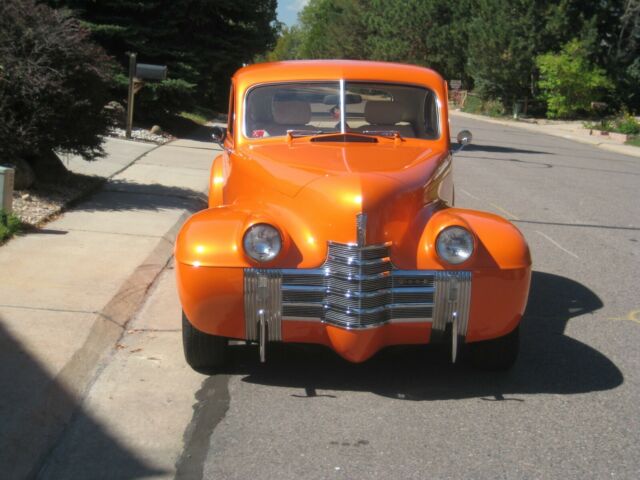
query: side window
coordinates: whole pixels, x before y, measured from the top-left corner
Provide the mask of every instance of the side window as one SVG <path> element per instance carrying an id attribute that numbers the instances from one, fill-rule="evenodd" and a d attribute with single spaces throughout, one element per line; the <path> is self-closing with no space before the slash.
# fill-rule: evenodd
<path id="1" fill-rule="evenodd" d="M 228 125 L 227 129 L 229 136 L 233 138 L 235 118 L 235 111 L 234 92 L 233 83 L 230 89 L 229 100 L 229 104 Z"/>

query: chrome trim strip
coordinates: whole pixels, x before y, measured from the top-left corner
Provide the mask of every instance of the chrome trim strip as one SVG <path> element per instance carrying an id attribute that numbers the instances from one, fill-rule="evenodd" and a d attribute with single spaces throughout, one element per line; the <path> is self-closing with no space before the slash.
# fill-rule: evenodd
<path id="1" fill-rule="evenodd" d="M 268 340 L 275 341 L 282 339 L 281 323 L 282 311 L 282 298 L 281 285 L 282 275 L 280 270 L 264 269 L 244 269 L 244 287 L 245 331 L 246 339 L 255 341 L 259 339 L 260 310 L 264 312 Z"/>
<path id="2" fill-rule="evenodd" d="M 346 124 L 345 119 L 346 115 L 345 106 L 345 80 L 340 78 L 339 83 L 340 105 L 340 133 L 345 135 L 346 131 Z"/>
<path id="3" fill-rule="evenodd" d="M 357 239 L 357 243 L 358 247 L 364 247 L 366 244 L 366 236 L 367 222 L 368 216 L 364 213 L 359 213 L 356 217 Z"/>
<path id="4" fill-rule="evenodd" d="M 434 320 L 432 329 L 436 335 L 444 334 L 447 323 L 453 323 L 454 312 L 457 318 L 457 335 L 462 336 L 466 336 L 468 325 L 468 318 L 470 311 L 471 283 L 471 272 L 465 271 L 435 271 L 436 292 L 434 297 L 435 309 L 433 316 Z"/>
<path id="5" fill-rule="evenodd" d="M 317 286 L 295 285 L 282 285 L 282 292 L 317 292 L 322 293 L 326 292 L 326 288 L 323 286 Z"/>
<path id="6" fill-rule="evenodd" d="M 385 263 L 390 262 L 390 257 L 386 257 L 375 259 L 365 260 L 367 259 L 359 259 L 352 257 L 345 257 L 333 254 L 327 256 L 327 261 L 334 261 L 347 260 L 349 266 L 363 266 L 380 265 Z"/>
<path id="7" fill-rule="evenodd" d="M 366 251 L 380 249 L 385 247 L 389 248 L 392 244 L 392 242 L 387 242 L 379 244 L 363 246 L 361 247 L 355 244 L 345 244 L 337 242 L 331 241 L 327 241 L 328 245 L 331 246 L 343 247 L 344 248 L 355 251 Z"/>
<path id="8" fill-rule="evenodd" d="M 287 316 L 283 316 L 282 319 L 284 321 L 301 321 L 317 323 L 323 323 L 321 318 L 319 317 L 307 317 Z"/>

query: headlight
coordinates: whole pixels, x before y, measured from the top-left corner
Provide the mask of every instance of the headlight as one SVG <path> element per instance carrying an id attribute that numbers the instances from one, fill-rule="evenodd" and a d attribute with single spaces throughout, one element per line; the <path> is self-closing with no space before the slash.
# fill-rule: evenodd
<path id="1" fill-rule="evenodd" d="M 436 242 L 436 249 L 439 257 L 451 264 L 459 264 L 465 261 L 472 255 L 474 248 L 474 240 L 472 234 L 464 228 L 456 226 L 446 228 L 439 233 Z"/>
<path id="2" fill-rule="evenodd" d="M 255 224 L 246 231 L 243 241 L 243 246 L 246 253 L 253 259 L 260 262 L 267 262 L 275 258 L 280 252 L 282 244 L 282 240 L 278 231 L 273 227 L 267 224 Z"/>

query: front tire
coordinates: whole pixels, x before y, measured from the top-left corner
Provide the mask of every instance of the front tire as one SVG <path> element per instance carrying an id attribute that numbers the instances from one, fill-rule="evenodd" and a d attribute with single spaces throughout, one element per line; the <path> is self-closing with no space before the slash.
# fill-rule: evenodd
<path id="1" fill-rule="evenodd" d="M 517 359 L 519 351 L 519 325 L 510 333 L 502 337 L 485 341 L 471 343 L 467 345 L 469 358 L 472 365 L 478 369 L 492 371 L 505 371 L 510 369 Z"/>
<path id="2" fill-rule="evenodd" d="M 182 323 L 183 345 L 185 357 L 188 364 L 195 370 L 206 370 L 218 368 L 222 366 L 226 363 L 228 355 L 228 339 L 224 337 L 209 334 L 202 332 L 194 327 L 187 318 L 184 312 L 182 312 Z"/>

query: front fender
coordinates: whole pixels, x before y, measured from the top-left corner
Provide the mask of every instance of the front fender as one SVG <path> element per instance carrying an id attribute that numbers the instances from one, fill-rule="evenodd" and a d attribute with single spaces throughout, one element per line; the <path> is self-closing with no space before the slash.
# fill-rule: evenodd
<path id="1" fill-rule="evenodd" d="M 418 268 L 439 268 L 451 270 L 465 270 L 483 268 L 502 269 L 517 269 L 530 267 L 531 263 L 530 252 L 526 241 L 521 233 L 513 224 L 501 217 L 485 212 L 456 208 L 447 208 L 433 214 L 426 225 L 419 243 L 418 258 Z M 475 250 L 471 258 L 462 264 L 454 266 L 440 259 L 436 252 L 436 240 L 439 233 L 444 229 L 451 226 L 461 226 L 472 232 L 475 238 Z"/>
<path id="2" fill-rule="evenodd" d="M 499 337 L 507 334 L 517 326 L 525 310 L 529 290 L 531 274 L 531 258 L 529 248 L 521 232 L 510 222 L 500 217 L 489 213 L 455 208 L 448 208 L 434 213 L 428 221 L 419 243 L 417 263 L 419 269 L 465 270 L 472 272 L 471 301 L 469 323 L 466 341 L 471 342 Z M 475 250 L 470 259 L 459 265 L 451 265 L 438 258 L 435 245 L 438 234 L 445 228 L 456 225 L 466 228 L 475 236 Z"/>
<path id="3" fill-rule="evenodd" d="M 175 256 L 176 262 L 197 267 L 241 267 L 250 266 L 242 250 L 242 236 L 249 213 L 229 207 L 217 207 L 199 212 L 191 216 L 182 227 L 177 237 L 175 245 Z"/>

